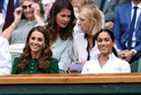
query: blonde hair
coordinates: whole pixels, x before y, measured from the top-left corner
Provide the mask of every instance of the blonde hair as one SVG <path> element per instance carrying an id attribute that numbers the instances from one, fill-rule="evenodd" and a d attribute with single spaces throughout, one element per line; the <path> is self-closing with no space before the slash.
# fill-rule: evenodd
<path id="1" fill-rule="evenodd" d="M 104 16 L 102 12 L 96 5 L 92 4 L 87 4 L 83 6 L 81 10 L 82 12 L 83 10 L 87 13 L 85 13 L 85 17 L 91 21 L 95 22 L 94 23 L 94 26 L 92 32 L 94 34 L 101 30 L 104 25 L 104 17 L 102 16 Z"/>

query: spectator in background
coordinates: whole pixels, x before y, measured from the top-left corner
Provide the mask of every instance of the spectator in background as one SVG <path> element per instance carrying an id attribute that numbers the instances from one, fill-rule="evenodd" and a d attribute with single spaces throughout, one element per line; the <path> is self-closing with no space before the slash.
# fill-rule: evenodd
<path id="1" fill-rule="evenodd" d="M 50 48 L 50 44 L 49 35 L 47 31 L 46 31 L 44 27 L 39 26 L 32 28 L 27 37 L 27 39 L 26 44 L 24 50 L 22 54 L 19 58 L 15 58 L 13 65 L 12 72 L 12 74 L 19 74 L 23 73 L 28 74 L 47 73 L 58 73 L 59 70 L 58 67 L 57 61 L 51 57 L 52 55 L 51 49 Z"/>
<path id="2" fill-rule="evenodd" d="M 130 67 L 129 63 L 117 57 L 114 51 L 112 50 L 116 50 L 114 48 L 114 35 L 112 31 L 105 29 L 102 30 L 96 34 L 96 43 L 100 52 L 101 53 L 96 55 L 98 56 L 92 59 L 93 60 L 88 61 L 84 64 L 83 69 L 81 73 L 84 74 L 89 74 L 106 73 L 128 73 L 132 71 L 130 71 Z"/>
<path id="3" fill-rule="evenodd" d="M 92 1 L 94 0 L 68 0 L 72 3 L 74 10 L 74 12 L 77 19 L 78 17 L 78 13 L 79 15 L 80 9 L 81 9 L 83 5 L 88 4 L 96 4 Z"/>
<path id="4" fill-rule="evenodd" d="M 10 42 L 11 44 L 20 43 L 24 43 L 28 34 L 29 30 L 33 27 L 38 24 L 41 24 L 42 23 L 42 19 L 40 13 L 40 9 L 39 4 L 36 3 L 31 0 L 23 0 L 20 7 L 18 7 L 15 11 L 15 19 L 13 23 L 4 31 L 3 32 L 3 36 L 9 40 L 11 40 Z"/>
<path id="5" fill-rule="evenodd" d="M 113 29 L 114 19 L 115 10 L 116 6 L 124 3 L 128 2 L 128 0 L 92 0 L 95 1 L 96 5 L 102 10 L 105 16 L 105 20 L 106 24 L 105 22 L 105 27 L 111 29 L 112 30 Z"/>
<path id="6" fill-rule="evenodd" d="M 103 25 L 103 19 L 101 14 L 102 14 L 100 10 L 93 4 L 87 4 L 83 6 L 80 11 L 78 18 L 78 24 L 75 26 L 73 35 L 74 39 L 73 43 L 74 45 L 74 52 L 76 56 L 75 57 L 75 62 L 73 63 L 80 63 L 78 64 L 74 64 L 74 66 L 69 67 L 71 71 L 75 65 L 83 64 L 88 60 L 93 59 L 93 56 L 94 58 L 96 53 L 97 55 L 98 51 L 96 45 L 95 47 L 94 35 L 99 31 L 100 31 Z"/>
<path id="7" fill-rule="evenodd" d="M 19 57 L 20 52 L 21 54 L 24 47 L 27 36 L 30 30 L 31 29 L 36 26 L 39 25 L 44 25 L 43 20 L 40 13 L 40 8 L 38 3 L 33 2 L 33 0 L 22 0 L 21 3 L 21 5 L 17 8 L 16 9 L 14 13 L 15 18 L 12 24 L 7 28 L 3 31 L 2 35 L 9 40 L 10 44 L 10 48 L 12 55 L 12 56 L 16 56 L 15 55 L 16 52 L 16 54 L 18 53 L 17 57 L 18 55 Z"/>
<path id="8" fill-rule="evenodd" d="M 141 0 L 129 0 L 128 3 L 122 5 L 117 7 L 116 12 L 115 19 L 114 32 L 116 39 L 116 43 L 118 50 L 119 48 L 119 53 L 118 53 L 120 57 L 126 60 L 131 63 L 132 63 L 139 60 L 141 57 L 141 53 L 140 55 L 141 49 Z M 133 64 L 136 65 L 138 64 Z"/>
<path id="9" fill-rule="evenodd" d="M 11 74 L 12 67 L 11 56 L 9 52 L 9 45 L 8 40 L 1 36 L 0 37 L 0 48 L 1 46 L 0 51 L 0 75 L 7 75 Z"/>
<path id="10" fill-rule="evenodd" d="M 45 19 L 47 19 L 51 8 L 53 4 L 55 1 L 56 0 L 42 0 L 42 2 L 41 2 L 43 6 L 44 14 Z"/>
<path id="11" fill-rule="evenodd" d="M 52 42 L 51 47 L 53 54 L 53 58 L 55 58 L 59 60 L 58 66 L 59 65 L 60 72 L 66 72 L 68 70 L 68 66 L 72 63 L 72 55 L 73 57 L 72 51 L 73 53 L 72 48 L 72 38 L 73 28 L 75 24 L 75 18 L 74 14 L 73 7 L 69 1 L 70 0 L 56 0 L 53 5 L 50 11 L 49 17 L 48 17 L 47 21 L 48 25 L 46 26 L 51 36 L 51 40 Z"/>

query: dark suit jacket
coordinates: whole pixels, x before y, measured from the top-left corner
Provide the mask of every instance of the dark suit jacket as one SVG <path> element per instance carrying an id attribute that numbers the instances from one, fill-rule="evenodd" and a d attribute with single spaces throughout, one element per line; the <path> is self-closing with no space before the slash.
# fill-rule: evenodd
<path id="1" fill-rule="evenodd" d="M 129 3 L 121 5 L 116 8 L 115 20 L 114 31 L 113 29 L 116 40 L 116 44 L 119 49 L 123 50 L 129 48 L 124 44 L 128 41 L 129 37 L 129 32 L 131 20 L 131 13 L 132 7 L 131 3 Z M 132 49 L 134 49 L 138 52 L 141 52 L 141 14 L 138 19 L 136 29 L 135 28 L 136 36 L 135 34 L 136 40 L 136 44 L 134 48 Z"/>

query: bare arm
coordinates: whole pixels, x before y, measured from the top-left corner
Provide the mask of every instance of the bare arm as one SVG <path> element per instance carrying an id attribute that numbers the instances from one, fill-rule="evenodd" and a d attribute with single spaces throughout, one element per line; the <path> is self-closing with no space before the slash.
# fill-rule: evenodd
<path id="1" fill-rule="evenodd" d="M 11 37 L 12 33 L 15 29 L 21 20 L 22 13 L 22 9 L 23 8 L 19 7 L 15 10 L 14 14 L 15 18 L 12 24 L 2 32 L 2 36 L 9 40 Z"/>

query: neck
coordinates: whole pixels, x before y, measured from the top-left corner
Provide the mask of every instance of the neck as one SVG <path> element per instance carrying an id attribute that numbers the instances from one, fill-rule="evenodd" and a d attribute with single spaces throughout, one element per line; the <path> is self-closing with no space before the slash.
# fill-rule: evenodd
<path id="1" fill-rule="evenodd" d="M 109 59 L 109 55 L 107 54 L 100 54 L 98 58 L 100 64 L 102 65 L 106 64 L 107 60 Z"/>
<path id="2" fill-rule="evenodd" d="M 31 51 L 31 55 L 33 59 L 38 59 L 40 56 L 40 52 L 35 52 Z"/>

